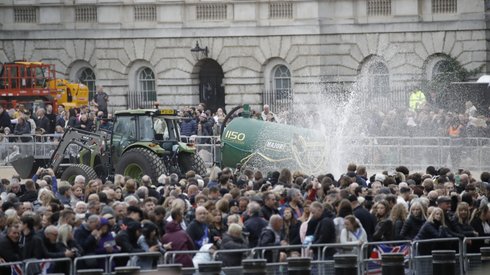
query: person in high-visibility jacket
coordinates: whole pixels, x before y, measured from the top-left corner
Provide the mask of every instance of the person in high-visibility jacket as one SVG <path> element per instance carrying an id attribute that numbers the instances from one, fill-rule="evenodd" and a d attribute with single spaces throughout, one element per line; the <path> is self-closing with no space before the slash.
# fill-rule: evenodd
<path id="1" fill-rule="evenodd" d="M 424 93 L 420 90 L 417 90 L 410 93 L 409 102 L 409 106 L 410 110 L 415 111 L 421 108 L 426 102 L 426 98 Z"/>

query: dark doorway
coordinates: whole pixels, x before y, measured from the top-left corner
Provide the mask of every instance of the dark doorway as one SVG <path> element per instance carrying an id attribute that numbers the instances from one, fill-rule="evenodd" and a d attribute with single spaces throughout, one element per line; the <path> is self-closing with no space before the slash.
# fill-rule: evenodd
<path id="1" fill-rule="evenodd" d="M 203 62 L 199 74 L 200 85 L 199 83 L 200 102 L 205 103 L 207 109 L 209 109 L 214 113 L 219 108 L 223 108 L 224 111 L 225 103 L 225 93 L 223 85 L 223 80 L 224 76 L 223 71 L 220 65 L 215 61 L 211 59 L 208 59 Z"/>

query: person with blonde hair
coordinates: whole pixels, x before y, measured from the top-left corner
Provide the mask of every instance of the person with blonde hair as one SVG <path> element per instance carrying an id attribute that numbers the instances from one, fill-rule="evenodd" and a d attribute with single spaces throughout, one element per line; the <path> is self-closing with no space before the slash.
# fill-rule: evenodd
<path id="1" fill-rule="evenodd" d="M 401 232 L 404 224 L 407 218 L 407 209 L 405 205 L 401 203 L 397 203 L 392 209 L 390 214 L 390 218 L 393 223 L 393 239 L 396 240 L 400 240 L 404 238 L 401 236 Z"/>
<path id="2" fill-rule="evenodd" d="M 425 240 L 430 239 L 445 238 L 449 236 L 448 233 L 443 211 L 440 207 L 434 207 L 431 213 L 415 238 L 415 240 Z M 436 244 L 427 243 L 423 243 L 419 245 L 419 251 L 415 251 L 420 255 L 430 255 L 432 250 L 438 245 Z"/>
<path id="3" fill-rule="evenodd" d="M 426 220 L 425 208 L 420 200 L 416 200 L 411 204 L 410 209 L 410 213 L 402 228 L 400 234 L 400 238 L 408 240 L 413 240 L 420 230 Z"/>
<path id="4" fill-rule="evenodd" d="M 229 225 L 227 232 L 223 235 L 223 239 L 221 245 L 221 249 L 225 250 L 228 249 L 248 249 L 248 240 L 242 234 L 243 227 L 236 223 L 233 223 Z M 225 253 L 221 254 L 221 258 L 223 262 L 223 266 L 240 266 L 245 252 L 237 252 L 235 253 Z"/>

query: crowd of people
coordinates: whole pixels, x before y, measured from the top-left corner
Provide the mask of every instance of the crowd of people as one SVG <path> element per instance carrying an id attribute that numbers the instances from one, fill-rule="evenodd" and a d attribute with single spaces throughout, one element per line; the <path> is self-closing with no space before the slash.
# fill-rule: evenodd
<path id="1" fill-rule="evenodd" d="M 209 175 L 198 175 L 192 170 L 181 176 L 175 174 L 161 175 L 155 183 L 147 175 L 137 180 L 116 174 L 114 182 L 97 179 L 88 181 L 82 176 L 77 176 L 73 184 L 58 180 L 51 169 L 39 169 L 32 179 L 23 182 L 16 176 L 1 180 L 0 245 L 0 262 L 11 262 L 32 259 L 71 257 L 117 253 L 156 252 L 187 250 L 209 251 L 209 254 L 178 254 L 174 260 L 187 268 L 209 259 L 214 251 L 271 246 L 283 246 L 281 250 L 267 251 L 263 256 L 270 262 L 282 261 L 288 256 L 299 255 L 300 249 L 287 248 L 291 245 L 334 243 L 346 244 L 345 249 L 327 249 L 325 257 L 331 257 L 336 253 L 358 251 L 350 245 L 374 241 L 419 240 L 453 237 L 457 238 L 490 236 L 490 216 L 488 196 L 490 189 L 490 172 L 484 172 L 477 176 L 466 170 L 454 171 L 444 168 L 428 167 L 424 173 L 411 172 L 401 165 L 394 173 L 376 173 L 369 177 L 365 167 L 349 164 L 345 173 L 336 178 L 331 173 L 314 177 L 285 169 L 264 175 L 261 171 L 248 168 L 237 169 L 212 167 Z M 145 268 L 155 267 L 159 259 L 148 257 L 117 260 L 114 265 L 134 264 Z M 237 266 L 247 253 L 237 252 L 219 254 L 224 266 Z M 478 251 L 487 241 L 474 241 L 468 245 L 468 251 Z M 84 267 L 104 267 L 103 261 L 82 261 Z M 66 272 L 67 267 L 62 264 L 52 264 L 49 271 Z M 438 245 L 431 243 L 420 248 L 420 253 L 428 253 Z"/>

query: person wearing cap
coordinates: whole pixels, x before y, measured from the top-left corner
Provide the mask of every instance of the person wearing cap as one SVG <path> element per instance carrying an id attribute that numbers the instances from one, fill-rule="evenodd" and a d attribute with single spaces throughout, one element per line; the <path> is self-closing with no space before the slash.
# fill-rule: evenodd
<path id="1" fill-rule="evenodd" d="M 444 218 L 446 223 L 447 229 L 448 234 L 453 237 L 464 238 L 464 234 L 463 233 L 457 225 L 453 217 L 452 213 L 450 213 L 451 209 L 452 200 L 450 197 L 446 196 L 439 196 L 437 199 L 437 206 L 443 210 Z"/>

